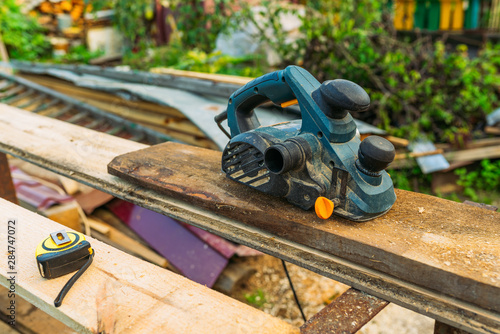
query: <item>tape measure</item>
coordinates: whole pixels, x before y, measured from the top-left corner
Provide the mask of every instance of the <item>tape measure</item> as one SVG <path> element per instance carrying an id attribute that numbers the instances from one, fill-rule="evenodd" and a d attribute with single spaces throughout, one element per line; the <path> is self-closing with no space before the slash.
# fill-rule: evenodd
<path id="1" fill-rule="evenodd" d="M 43 240 L 38 246 L 36 250 L 36 258 L 39 271 L 42 277 L 50 279 L 62 276 L 78 270 L 78 272 L 68 281 L 59 294 L 54 302 L 56 307 L 60 306 L 65 295 L 76 281 L 85 271 L 91 264 L 95 253 L 90 244 L 82 233 L 76 232 L 68 232 L 63 230 L 51 233 L 49 237 Z"/>

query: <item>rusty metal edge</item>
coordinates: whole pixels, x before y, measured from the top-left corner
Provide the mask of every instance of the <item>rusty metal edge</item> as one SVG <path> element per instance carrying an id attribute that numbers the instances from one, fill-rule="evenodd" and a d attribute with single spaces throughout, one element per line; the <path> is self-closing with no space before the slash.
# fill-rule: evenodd
<path id="1" fill-rule="evenodd" d="M 355 333 L 378 314 L 382 310 L 389 304 L 389 302 L 353 288 L 351 288 L 337 298 L 312 317 L 303 325 L 300 328 L 302 334 L 318 334 L 322 333 L 343 334 L 348 334 Z"/>

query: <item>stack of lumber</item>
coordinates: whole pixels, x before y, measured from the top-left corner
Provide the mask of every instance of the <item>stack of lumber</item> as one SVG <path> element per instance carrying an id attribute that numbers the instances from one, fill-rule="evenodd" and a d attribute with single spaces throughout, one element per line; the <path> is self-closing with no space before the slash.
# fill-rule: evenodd
<path id="1" fill-rule="evenodd" d="M 221 238 L 204 231 L 123 201 L 115 200 L 106 206 L 103 206 L 115 198 L 112 196 L 18 159 L 10 158 L 12 174 L 20 205 L 38 213 L 72 229 L 84 232 L 116 248 L 154 264 L 181 274 L 197 282 L 224 292 L 228 293 L 253 271 L 250 267 L 235 264 L 229 261 L 235 255 L 244 256 L 261 254 L 243 246 L 237 246 Z M 30 191 L 27 197 L 22 191 L 25 184 Z M 59 196 L 65 202 L 56 202 Z"/>
<path id="2" fill-rule="evenodd" d="M 466 143 L 464 147 L 458 149 L 450 144 L 436 144 L 436 150 L 420 153 L 410 153 L 405 148 L 410 143 L 406 140 L 389 136 L 385 137 L 397 147 L 395 161 L 390 165 L 390 169 L 412 168 L 416 165 L 415 158 L 436 154 L 443 154 L 445 158 L 451 163 L 450 171 L 463 165 L 468 162 L 470 163 L 485 159 L 496 159 L 500 158 L 500 137 L 491 137 L 472 140 Z"/>
<path id="3" fill-rule="evenodd" d="M 117 248 L 162 267 L 168 267 L 168 261 L 153 250 L 139 237 L 117 218 L 108 211 L 99 207 L 113 199 L 113 196 L 104 193 L 21 160 L 10 157 L 9 162 L 11 166 L 12 174 L 19 202 L 22 206 L 45 216 L 67 227 L 81 232 L 90 231 L 93 236 Z M 36 204 L 47 201 L 48 192 L 36 192 L 41 186 L 60 194 L 64 194 L 64 198 L 70 198 L 70 202 L 49 204 L 42 206 Z M 19 192 L 24 183 L 28 182 L 32 192 L 36 200 L 31 202 L 29 197 L 21 197 Z"/>
<path id="4" fill-rule="evenodd" d="M 65 276 L 49 280 L 43 278 L 39 275 L 34 255 L 34 251 L 40 240 L 52 232 L 61 230 L 63 226 L 26 210 L 0 198 L 0 224 L 5 232 L 7 228 L 7 222 L 15 216 L 22 225 L 17 232 L 17 239 L 23 241 L 16 244 L 16 256 L 22 260 L 17 266 L 16 294 L 65 324 L 74 330 L 83 333 L 273 333 L 299 333 L 298 329 L 285 322 L 168 271 L 130 256 L 91 237 L 87 238 L 95 251 L 96 255 L 92 265 L 70 290 L 61 307 L 57 308 L 53 306 L 53 300 L 69 277 Z M 1 266 L 0 271 L 0 284 L 6 287 L 10 285 L 6 266 Z M 0 233 L 0 244 L 7 245 L 7 233 Z"/>
<path id="5" fill-rule="evenodd" d="M 180 141 L 196 146 L 215 149 L 217 147 L 211 139 L 207 138 L 205 134 L 182 114 L 177 110 L 170 107 L 139 100 L 130 100 L 108 93 L 87 88 L 78 87 L 64 80 L 48 76 L 29 74 L 22 74 L 21 77 L 77 99 L 111 113 L 120 116 L 136 123 L 144 125 Z"/>

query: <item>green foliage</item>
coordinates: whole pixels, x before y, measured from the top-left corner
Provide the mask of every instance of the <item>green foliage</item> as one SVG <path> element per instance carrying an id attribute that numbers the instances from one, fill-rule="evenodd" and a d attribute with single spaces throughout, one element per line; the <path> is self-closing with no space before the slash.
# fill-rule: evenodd
<path id="1" fill-rule="evenodd" d="M 150 26 L 154 11 L 154 0 L 136 0 L 132 1 L 126 0 L 113 0 L 112 7 L 115 11 L 114 22 L 119 31 L 123 33 L 125 37 L 129 42 L 131 47 L 144 46 L 151 44 L 150 35 Z M 109 0 L 99 0 L 102 1 L 109 2 Z"/>
<path id="2" fill-rule="evenodd" d="M 410 178 L 409 177 L 405 171 L 393 170 L 389 170 L 388 172 L 390 175 L 394 185 L 394 187 L 399 189 L 411 191 L 412 189 L 410 182 Z"/>
<path id="3" fill-rule="evenodd" d="M 420 168 L 417 166 L 410 169 L 392 170 L 388 170 L 388 174 L 389 173 L 394 184 L 394 187 L 399 189 L 411 191 L 415 191 L 430 194 L 431 190 L 432 174 L 423 174 Z"/>
<path id="4" fill-rule="evenodd" d="M 8 50 L 10 57 L 14 59 L 35 60 L 46 57 L 50 55 L 51 49 L 50 44 L 45 37 L 43 33 L 44 31 L 35 19 L 24 13 L 22 13 L 20 7 L 15 0 L 3 0 L 0 4 L 0 31 L 4 42 Z"/>
<path id="5" fill-rule="evenodd" d="M 180 37 L 185 48 L 196 48 L 205 52 L 209 52 L 214 49 L 216 37 L 221 31 L 225 31 L 230 25 L 229 18 L 232 12 L 231 6 L 238 2 L 234 0 L 213 0 L 214 7 L 206 11 L 204 7 L 205 0 L 172 0 L 169 7 L 177 13 L 177 19 L 176 26 L 177 30 L 181 32 Z"/>
<path id="6" fill-rule="evenodd" d="M 500 160 L 493 161 L 487 160 L 482 160 L 480 164 L 480 168 L 470 171 L 466 167 L 455 170 L 455 174 L 460 177 L 456 184 L 464 187 L 463 195 L 470 197 L 472 201 L 478 201 L 479 199 L 478 191 L 484 190 L 485 191 L 498 191 L 500 188 Z"/>
<path id="7" fill-rule="evenodd" d="M 280 5 L 273 2 L 266 2 L 268 22 L 265 28 L 273 28 L 273 34 L 259 34 L 262 38 L 275 47 L 283 59 L 283 66 L 290 64 L 301 64 L 321 81 L 329 79 L 342 78 L 356 82 L 368 91 L 372 100 L 371 111 L 363 113 L 353 113 L 355 117 L 379 126 L 394 135 L 414 139 L 424 133 L 435 140 L 441 140 L 459 144 L 469 137 L 471 132 L 486 115 L 500 105 L 500 44 L 487 46 L 474 58 L 469 57 L 466 47 L 462 45 L 453 50 L 447 50 L 443 42 L 433 43 L 430 38 L 419 38 L 414 41 L 396 39 L 391 16 L 384 1 L 364 0 L 336 1 L 316 0 L 308 2 L 303 13 L 294 7 Z M 302 21 L 301 36 L 292 43 L 285 37 L 279 22 L 279 14 L 287 12 L 296 14 Z"/>
<path id="8" fill-rule="evenodd" d="M 85 45 L 78 45 L 80 46 L 71 47 L 69 51 L 66 55 L 53 59 L 51 59 L 51 62 L 58 63 L 69 63 L 88 64 L 90 60 L 101 56 L 105 53 L 100 50 L 92 52 L 87 49 Z"/>
<path id="9" fill-rule="evenodd" d="M 214 0 L 214 6 L 209 10 L 204 10 L 204 0 L 191 0 L 187 1 L 179 0 L 162 1 L 162 4 L 175 12 L 176 21 L 174 21 L 173 16 L 168 18 L 167 24 L 170 24 L 179 35 L 184 48 L 189 49 L 195 48 L 209 53 L 214 47 L 216 38 L 219 32 L 223 31 L 229 24 L 229 17 L 232 11 L 230 5 L 236 2 L 233 0 Z M 94 11 L 109 7 L 115 10 L 114 25 L 122 32 L 130 44 L 130 49 L 142 51 L 155 44 L 151 39 L 155 4 L 154 0 L 96 0 L 92 2 Z"/>
<path id="10" fill-rule="evenodd" d="M 166 46 L 135 53 L 128 53 L 124 59 L 124 63 L 138 69 L 146 70 L 155 67 L 169 67 L 177 69 L 211 73 L 227 74 L 245 76 L 259 76 L 264 74 L 264 71 L 260 65 L 258 57 L 233 57 L 225 55 L 221 55 L 220 52 L 214 52 L 208 53 L 195 49 L 187 50 L 179 43 L 174 42 Z"/>
<path id="11" fill-rule="evenodd" d="M 115 26 L 124 36 L 128 45 L 129 49 L 133 49 L 137 48 L 144 49 L 152 44 L 151 37 L 151 26 L 153 22 L 155 1 L 153 0 L 136 0 L 132 1 L 126 0 L 94 0 L 91 1 L 93 13 L 94 12 L 110 8 L 114 10 L 113 22 Z"/>
<path id="12" fill-rule="evenodd" d="M 264 293 L 260 288 L 253 293 L 244 295 L 245 298 L 248 303 L 258 308 L 262 308 L 267 302 L 267 300 Z"/>

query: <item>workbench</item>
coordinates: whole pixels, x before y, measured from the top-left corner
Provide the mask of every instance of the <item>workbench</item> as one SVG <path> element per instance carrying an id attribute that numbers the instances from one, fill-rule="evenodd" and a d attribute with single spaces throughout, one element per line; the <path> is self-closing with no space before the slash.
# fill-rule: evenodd
<path id="1" fill-rule="evenodd" d="M 370 298 L 392 302 L 460 329 L 475 333 L 500 333 L 500 213 L 486 210 L 425 195 L 397 190 L 398 201 L 387 215 L 365 223 L 352 223 L 337 217 L 323 223 L 311 212 L 303 212 L 280 199 L 268 197 L 241 185 L 231 185 L 245 189 L 240 193 L 227 190 L 217 162 L 220 152 L 176 144 L 167 144 L 175 164 L 184 161 L 185 177 L 200 181 L 194 173 L 198 167 L 207 183 L 201 185 L 219 192 L 212 196 L 200 196 L 191 188 L 191 196 L 185 191 L 160 192 L 156 189 L 143 187 L 108 173 L 107 166 L 116 156 L 147 148 L 147 146 L 51 119 L 0 104 L 0 150 L 128 201 L 199 227 L 228 239 L 257 249 L 349 285 L 368 294 Z M 5 285 L 5 273 L 2 267 L 0 283 Z M 27 287 L 26 294 L 35 293 Z M 188 158 L 198 157 L 199 163 Z M 278 208 L 274 214 L 271 208 Z"/>

